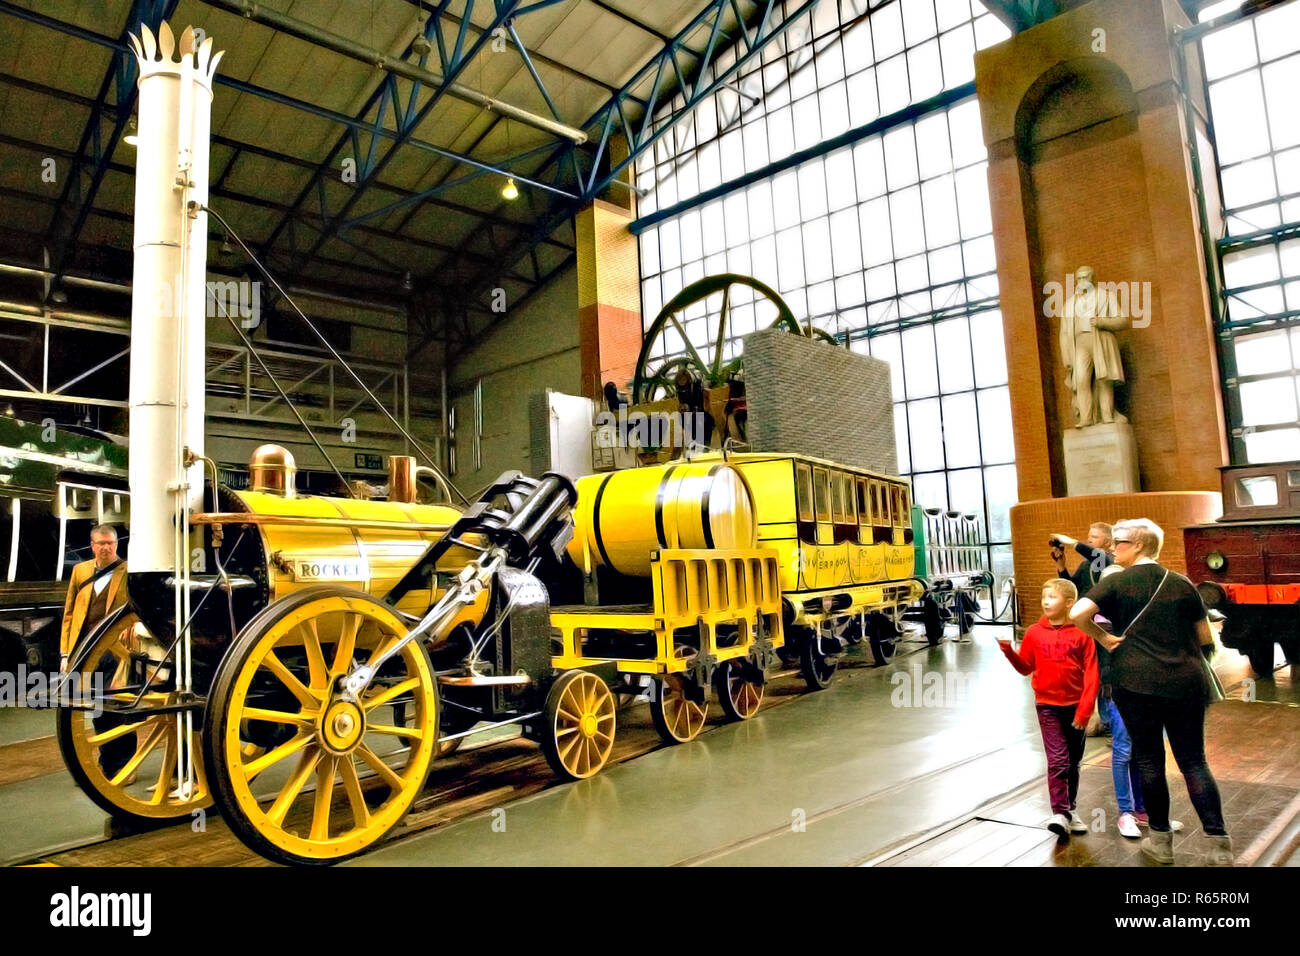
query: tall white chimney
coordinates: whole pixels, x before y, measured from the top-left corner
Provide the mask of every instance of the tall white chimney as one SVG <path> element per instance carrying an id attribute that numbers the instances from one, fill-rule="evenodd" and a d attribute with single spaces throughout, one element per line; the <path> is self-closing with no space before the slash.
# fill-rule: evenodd
<path id="1" fill-rule="evenodd" d="M 188 26 L 180 37 L 180 61 L 172 59 L 177 43 L 168 23 L 161 22 L 157 40 L 146 25 L 130 39 L 140 70 L 134 232 L 134 255 L 130 379 L 130 474 L 131 510 L 129 559 L 131 572 L 177 571 L 183 544 L 177 537 L 177 521 L 187 509 L 202 510 L 203 462 L 184 468 L 183 449 L 204 453 L 206 269 L 208 216 L 192 204 L 207 204 L 212 78 L 223 52 L 213 54 L 211 37 L 196 45 L 194 28 Z"/>

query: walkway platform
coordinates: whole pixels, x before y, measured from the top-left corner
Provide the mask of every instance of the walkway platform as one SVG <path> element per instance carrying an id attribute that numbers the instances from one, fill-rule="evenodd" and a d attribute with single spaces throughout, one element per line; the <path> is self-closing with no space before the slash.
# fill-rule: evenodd
<path id="1" fill-rule="evenodd" d="M 796 676 L 772 681 L 764 708 L 752 721 L 723 724 L 714 705 L 706 732 L 686 746 L 661 747 L 644 703 L 618 711 L 620 748 L 624 759 L 586 782 L 556 784 L 536 745 L 509 739 L 438 762 L 414 810 L 389 843 L 346 865 L 491 866 L 514 865 L 956 865 L 1143 866 L 1137 846 L 1116 834 L 1108 738 L 1092 738 L 1086 753 L 1079 812 L 1099 829 L 1060 846 L 1041 825 L 1048 814 L 1045 767 L 1029 682 L 1008 666 L 993 643 L 994 629 L 979 627 L 973 641 L 946 641 L 936 649 L 912 640 L 886 668 L 873 667 L 864 648 L 853 650 L 827 691 L 807 694 Z M 235 838 L 215 814 L 200 837 L 184 826 L 122 837 L 106 829 L 107 817 L 78 791 L 57 756 L 51 711 L 0 710 L 0 863 L 43 860 L 63 865 L 267 865 Z M 1270 681 L 1251 681 L 1245 661 L 1229 650 L 1221 655 L 1220 674 L 1235 699 L 1214 705 L 1209 720 L 1210 761 L 1224 794 L 1229 826 L 1240 855 L 1271 865 L 1300 859 L 1292 850 L 1300 834 L 1300 691 L 1286 666 Z M 1178 865 L 1197 865 L 1203 856 L 1203 837 L 1170 761 L 1175 816 L 1187 823 L 1175 846 Z"/>

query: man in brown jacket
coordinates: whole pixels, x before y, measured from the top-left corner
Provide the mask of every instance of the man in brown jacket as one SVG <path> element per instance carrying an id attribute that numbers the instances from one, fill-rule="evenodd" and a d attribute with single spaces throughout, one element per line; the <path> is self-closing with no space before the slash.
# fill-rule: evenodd
<path id="1" fill-rule="evenodd" d="M 127 602 L 127 565 L 117 554 L 117 532 L 111 524 L 100 524 L 91 530 L 90 541 L 94 557 L 75 566 L 70 579 L 62 625 L 61 644 L 61 670 L 66 672 L 72 650 L 83 636 L 91 633 L 108 614 Z M 136 751 L 136 737 L 129 734 L 100 746 L 99 761 L 106 775 L 112 778 L 123 768 Z M 92 662 L 95 669 L 102 672 L 105 679 L 111 681 L 119 661 L 111 654 L 103 654 L 98 663 Z M 109 714 L 103 714 L 93 720 L 96 731 L 102 733 L 121 724 L 122 718 Z M 130 626 L 130 621 L 123 621 L 124 630 Z"/>
<path id="2" fill-rule="evenodd" d="M 126 580 L 127 564 L 117 556 L 117 532 L 111 524 L 101 524 L 91 530 L 90 542 L 94 557 L 76 565 L 71 575 L 64 610 L 61 639 L 61 665 L 65 670 L 71 652 L 79 639 L 93 630 L 105 616 L 127 602 Z"/>

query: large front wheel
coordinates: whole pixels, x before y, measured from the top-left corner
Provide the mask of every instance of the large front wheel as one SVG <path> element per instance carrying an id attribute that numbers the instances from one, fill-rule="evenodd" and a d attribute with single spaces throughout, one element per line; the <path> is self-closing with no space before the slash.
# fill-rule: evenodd
<path id="1" fill-rule="evenodd" d="M 371 663 L 405 635 L 406 627 L 390 608 L 359 591 L 326 585 L 305 589 L 267 607 L 242 631 L 216 671 L 204 734 L 207 763 L 219 807 L 234 832 L 250 847 L 273 860 L 289 863 L 327 864 L 351 857 L 376 844 L 398 823 L 422 787 L 437 744 L 438 702 L 435 679 L 426 651 L 417 639 L 383 665 L 356 702 L 341 694 L 341 679 L 357 664 Z"/>

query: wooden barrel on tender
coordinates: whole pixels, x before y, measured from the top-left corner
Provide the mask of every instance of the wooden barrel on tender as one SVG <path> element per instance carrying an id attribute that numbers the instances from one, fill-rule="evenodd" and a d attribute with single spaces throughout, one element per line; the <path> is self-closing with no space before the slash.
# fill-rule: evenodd
<path id="1" fill-rule="evenodd" d="M 567 551 L 579 567 L 605 566 L 626 575 L 643 576 L 650 574 L 651 552 L 662 549 L 753 548 L 757 542 L 757 518 L 752 492 L 739 470 L 726 463 L 672 463 L 584 477 L 577 481 L 578 502 L 574 512 L 575 532 Z"/>

